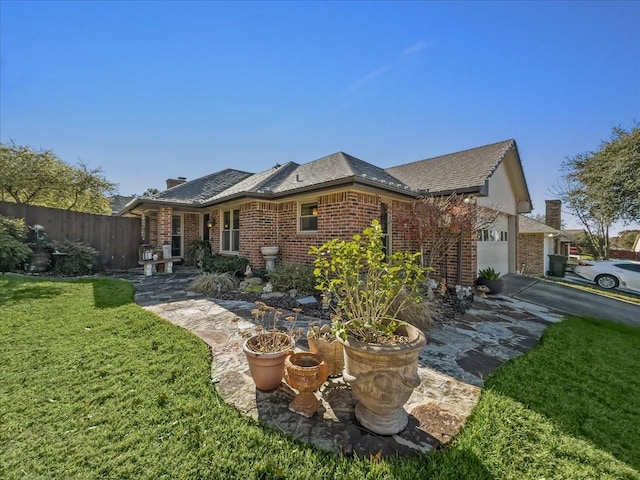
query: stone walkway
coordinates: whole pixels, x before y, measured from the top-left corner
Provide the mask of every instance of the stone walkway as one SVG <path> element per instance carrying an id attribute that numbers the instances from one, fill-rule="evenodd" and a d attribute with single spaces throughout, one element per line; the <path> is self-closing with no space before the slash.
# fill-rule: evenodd
<path id="1" fill-rule="evenodd" d="M 136 288 L 136 303 L 169 321 L 193 332 L 210 346 L 213 358 L 212 375 L 222 397 L 243 413 L 262 423 L 323 450 L 363 456 L 378 455 L 413 455 L 440 447 L 454 437 L 476 404 L 485 378 L 503 362 L 520 354 L 535 346 L 548 325 L 562 317 L 540 307 L 501 296 L 484 299 L 476 297 L 471 309 L 460 319 L 435 326 L 427 333 L 427 344 L 420 356 L 418 371 L 421 382 L 405 406 L 409 414 L 409 426 L 395 436 L 379 436 L 364 429 L 355 422 L 354 411 L 355 400 L 341 378 L 329 380 L 320 390 L 321 407 L 311 420 L 290 412 L 287 406 L 296 394 L 284 383 L 272 393 L 255 390 L 242 349 L 243 338 L 241 332 L 255 328 L 250 312 L 256 305 L 246 302 L 213 300 L 188 291 L 187 286 L 195 274 L 191 272 L 148 276 L 132 274 L 120 277 L 133 282 Z M 299 324 L 304 327 L 314 319 L 302 318 Z M 306 339 L 297 344 L 299 349 L 306 350 Z"/>

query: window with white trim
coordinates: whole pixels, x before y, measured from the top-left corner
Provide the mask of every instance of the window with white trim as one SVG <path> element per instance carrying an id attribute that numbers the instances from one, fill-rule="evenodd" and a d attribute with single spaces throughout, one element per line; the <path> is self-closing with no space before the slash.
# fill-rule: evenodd
<path id="1" fill-rule="evenodd" d="M 318 223 L 318 205 L 316 201 L 312 203 L 304 203 L 300 205 L 299 228 L 299 232 L 313 232 L 317 231 Z"/>
<path id="2" fill-rule="evenodd" d="M 483 230 L 477 230 L 477 241 L 488 242 L 508 242 L 508 231 L 491 230 L 485 229 Z"/>
<path id="3" fill-rule="evenodd" d="M 237 253 L 239 251 L 240 227 L 240 212 L 239 208 L 234 210 L 228 210 L 223 212 L 223 223 L 221 231 L 221 251 Z"/>

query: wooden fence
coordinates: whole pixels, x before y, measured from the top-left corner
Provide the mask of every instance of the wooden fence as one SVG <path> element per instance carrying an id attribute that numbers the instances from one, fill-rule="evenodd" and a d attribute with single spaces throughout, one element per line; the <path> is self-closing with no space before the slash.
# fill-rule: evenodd
<path id="1" fill-rule="evenodd" d="M 139 218 L 98 215 L 51 208 L 5 202 L 0 202 L 0 214 L 11 217 L 24 219 L 26 225 L 38 224 L 44 226 L 46 234 L 50 240 L 64 240 L 79 241 L 89 245 L 98 250 L 101 266 L 110 269 L 126 269 L 138 266 L 138 248 L 141 243 L 141 223 Z"/>

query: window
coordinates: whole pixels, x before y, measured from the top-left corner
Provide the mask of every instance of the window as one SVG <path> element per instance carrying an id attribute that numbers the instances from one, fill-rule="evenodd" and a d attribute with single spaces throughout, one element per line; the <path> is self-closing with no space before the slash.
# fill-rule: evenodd
<path id="1" fill-rule="evenodd" d="M 615 267 L 625 270 L 640 273 L 640 264 L 630 264 L 622 263 L 620 264 L 614 264 Z"/>
<path id="2" fill-rule="evenodd" d="M 490 241 L 497 242 L 504 242 L 508 241 L 508 231 L 489 230 L 481 230 L 477 231 L 477 241 L 490 242 Z"/>
<path id="3" fill-rule="evenodd" d="M 172 232 L 171 249 L 171 253 L 172 257 L 182 257 L 182 215 L 172 215 Z"/>
<path id="4" fill-rule="evenodd" d="M 302 232 L 317 231 L 318 211 L 318 203 L 306 203 L 300 205 L 299 231 Z"/>
<path id="5" fill-rule="evenodd" d="M 202 238 L 203 240 L 208 241 L 209 241 L 210 237 L 210 229 L 209 224 L 211 220 L 210 214 L 204 214 L 203 217 Z"/>
<path id="6" fill-rule="evenodd" d="M 223 211 L 223 222 L 221 234 L 222 235 L 221 246 L 221 251 L 232 252 L 239 252 L 239 240 L 240 234 L 239 230 L 240 226 L 240 210 L 236 209 L 236 210 Z"/>
<path id="7" fill-rule="evenodd" d="M 388 205 L 385 203 L 380 203 L 380 223 L 382 231 L 382 238 L 384 250 L 385 255 L 389 255 L 389 218 Z"/>

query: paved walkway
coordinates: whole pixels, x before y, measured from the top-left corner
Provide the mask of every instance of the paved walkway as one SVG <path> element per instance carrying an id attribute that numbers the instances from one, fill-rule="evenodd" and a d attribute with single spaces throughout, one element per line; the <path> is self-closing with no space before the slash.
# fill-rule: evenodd
<path id="1" fill-rule="evenodd" d="M 413 455 L 440 447 L 454 437 L 476 404 L 485 378 L 503 362 L 526 351 L 535 345 L 548 325 L 559 320 L 560 316 L 540 307 L 500 296 L 486 299 L 476 298 L 470 310 L 461 319 L 434 326 L 427 334 L 427 344 L 420 356 L 418 373 L 422 381 L 405 406 L 410 416 L 407 428 L 395 436 L 382 436 L 366 431 L 356 423 L 353 411 L 355 402 L 348 387 L 339 379 L 330 379 L 320 390 L 321 407 L 311 420 L 290 412 L 287 408 L 295 393 L 283 382 L 280 388 L 268 393 L 257 391 L 251 379 L 242 349 L 242 332 L 254 328 L 250 312 L 255 304 L 235 301 L 217 301 L 188 291 L 187 286 L 195 273 L 188 272 L 153 276 L 127 275 L 123 277 L 133 282 L 136 288 L 136 302 L 159 316 L 196 334 L 212 348 L 212 377 L 217 384 L 222 397 L 245 414 L 262 423 L 324 450 L 364 456 L 375 455 Z M 306 340 L 301 340 L 297 347 L 306 350 Z M 304 318 L 301 323 L 303 327 L 314 319 Z"/>

